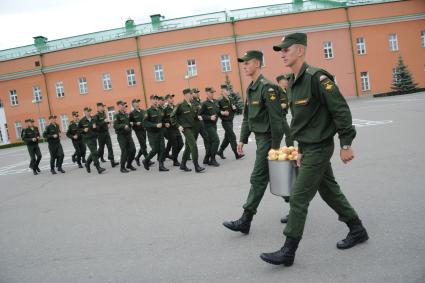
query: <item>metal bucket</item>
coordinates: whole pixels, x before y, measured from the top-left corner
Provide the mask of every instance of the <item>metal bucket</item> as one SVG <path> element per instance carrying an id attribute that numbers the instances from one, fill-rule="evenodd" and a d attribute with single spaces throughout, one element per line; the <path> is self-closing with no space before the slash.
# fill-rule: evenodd
<path id="1" fill-rule="evenodd" d="M 292 188 L 295 182 L 297 174 L 296 161 L 286 161 L 272 160 L 268 160 L 269 171 L 270 185 L 270 190 L 272 194 L 279 196 L 290 196 Z"/>

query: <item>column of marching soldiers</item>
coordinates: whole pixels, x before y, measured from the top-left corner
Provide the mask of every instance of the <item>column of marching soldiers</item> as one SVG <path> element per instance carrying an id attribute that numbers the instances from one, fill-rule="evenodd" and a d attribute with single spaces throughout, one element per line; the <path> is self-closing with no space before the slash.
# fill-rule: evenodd
<path id="1" fill-rule="evenodd" d="M 132 111 L 127 113 L 128 106 L 126 102 L 121 100 L 117 101 L 118 112 L 114 118 L 113 125 L 121 151 L 120 163 L 115 162 L 111 138 L 109 132 L 111 122 L 105 112 L 105 105 L 101 102 L 97 103 L 97 112 L 93 117 L 91 107 L 84 107 L 84 116 L 80 119 L 78 111 L 71 112 L 73 118 L 66 132 L 66 136 L 71 140 L 75 150 L 71 160 L 81 168 L 85 168 L 90 174 L 92 162 L 99 175 L 106 170 L 101 167 L 101 162 L 107 162 L 104 158 L 105 145 L 108 150 L 108 158 L 113 168 L 120 164 L 120 172 L 125 173 L 137 170 L 133 165 L 133 160 L 138 166 L 142 166 L 148 171 L 154 164 L 153 157 L 157 157 L 159 171 L 164 172 L 170 170 L 163 165 L 167 157 L 173 161 L 173 165 L 186 172 L 193 171 L 187 165 L 187 160 L 192 160 L 195 172 L 200 173 L 206 169 L 199 164 L 197 143 L 198 135 L 202 137 L 205 148 L 205 155 L 202 164 L 216 167 L 220 166 L 216 159 L 216 155 L 225 160 L 224 151 L 230 145 L 236 159 L 240 159 L 245 155 L 237 153 L 237 145 L 236 136 L 233 130 L 233 121 L 238 109 L 234 100 L 230 95 L 229 85 L 223 84 L 221 88 L 221 98 L 217 100 L 214 96 L 215 90 L 211 87 L 205 87 L 206 98 L 202 103 L 199 96 L 200 92 L 197 88 L 183 90 L 184 100 L 176 105 L 174 100 L 175 94 L 169 94 L 164 97 L 154 95 L 150 96 L 151 107 L 145 110 L 140 108 L 140 99 L 132 99 Z M 47 142 L 50 155 L 50 169 L 52 174 L 65 173 L 63 168 L 64 152 L 60 141 L 61 131 L 54 115 L 50 115 L 49 122 L 42 135 Z M 41 134 L 35 125 L 33 119 L 26 119 L 27 127 L 22 130 L 21 137 L 27 146 L 31 160 L 29 166 L 35 175 L 41 172 L 39 166 L 42 156 L 38 144 L 41 139 Z M 217 131 L 217 123 L 220 118 L 225 133 L 221 145 Z M 132 135 L 133 130 L 140 146 L 137 154 Z M 178 158 L 184 147 L 184 152 L 180 162 Z M 86 160 L 86 151 L 87 147 L 90 151 Z M 152 149 L 148 152 L 147 141 Z M 183 143 L 182 133 L 185 138 Z"/>

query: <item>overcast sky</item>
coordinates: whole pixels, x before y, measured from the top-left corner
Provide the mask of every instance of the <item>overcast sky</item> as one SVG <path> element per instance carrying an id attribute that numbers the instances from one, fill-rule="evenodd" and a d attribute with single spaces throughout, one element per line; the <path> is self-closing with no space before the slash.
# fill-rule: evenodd
<path id="1" fill-rule="evenodd" d="M 150 21 L 150 14 L 163 14 L 167 19 L 212 12 L 267 5 L 291 2 L 290 0 L 216 0 L 212 1 L 176 0 L 143 1 L 129 0 L 116 1 L 104 0 L 0 0 L 0 23 L 1 29 L 0 50 L 26 45 L 33 44 L 33 37 L 40 35 L 45 36 L 50 40 L 109 29 L 121 27 L 128 18 L 132 18 L 138 24 Z"/>

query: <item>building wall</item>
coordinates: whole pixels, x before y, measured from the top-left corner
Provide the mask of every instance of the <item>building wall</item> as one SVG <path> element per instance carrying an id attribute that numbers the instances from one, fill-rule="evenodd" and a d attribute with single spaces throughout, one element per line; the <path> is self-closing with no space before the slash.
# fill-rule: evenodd
<path id="1" fill-rule="evenodd" d="M 71 120 L 71 112 L 77 110 L 81 112 L 85 106 L 95 107 L 96 102 L 103 101 L 108 107 L 115 106 L 116 100 L 123 99 L 129 102 L 137 96 L 145 106 L 150 106 L 146 98 L 153 94 L 163 95 L 175 92 L 178 101 L 182 99 L 182 89 L 190 86 L 203 90 L 207 85 L 218 89 L 227 74 L 235 89 L 243 95 L 250 82 L 243 74 L 237 62 L 237 57 L 252 49 L 261 49 L 265 56 L 264 75 L 274 81 L 276 76 L 290 71 L 283 67 L 280 55 L 272 50 L 272 46 L 280 41 L 284 34 L 297 31 L 308 33 L 307 63 L 323 68 L 336 75 L 337 83 L 345 96 L 368 95 L 391 90 L 392 70 L 396 65 L 398 56 L 401 54 L 419 87 L 425 87 L 425 49 L 421 44 L 421 31 L 425 30 L 425 2 L 420 0 L 410 0 L 397 2 L 333 9 L 259 18 L 162 32 L 69 49 L 0 62 L 0 98 L 3 102 L 11 141 L 16 142 L 14 122 L 21 122 L 30 117 L 36 120 L 40 117 L 47 118 L 50 114 L 65 115 Z M 196 59 L 197 75 L 185 80 L 188 59 Z M 369 72 L 371 90 L 362 92 L 360 72 Z M 399 50 L 394 52 L 389 50 L 388 35 L 397 33 Z M 221 70 L 220 57 L 225 54 L 230 56 L 231 70 L 225 73 Z M 358 36 L 366 39 L 366 54 L 358 56 L 356 42 Z M 332 42 L 334 58 L 325 60 L 323 46 L 325 41 Z M 33 86 L 40 86 L 43 98 L 40 104 L 33 104 Z M 88 94 L 80 95 L 78 81 L 79 77 L 87 77 Z M 164 81 L 155 81 L 154 67 L 160 63 L 164 71 Z M 111 75 L 112 90 L 104 90 L 102 76 L 105 72 Z M 127 69 L 134 69 L 136 81 L 135 86 L 127 86 Z M 9 91 L 13 89 L 17 90 L 19 106 L 10 106 Z M 58 80 L 63 82 L 65 97 L 57 98 L 55 85 Z"/>

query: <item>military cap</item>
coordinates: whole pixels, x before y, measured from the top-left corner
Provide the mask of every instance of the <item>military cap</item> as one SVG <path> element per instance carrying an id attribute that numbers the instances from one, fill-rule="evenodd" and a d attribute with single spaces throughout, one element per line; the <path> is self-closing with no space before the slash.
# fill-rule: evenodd
<path id="1" fill-rule="evenodd" d="M 165 99 L 167 99 L 175 97 L 175 95 L 173 94 L 167 94 L 165 97 Z"/>
<path id="2" fill-rule="evenodd" d="M 224 89 L 228 90 L 229 88 L 227 84 L 223 84 L 219 87 L 222 89 Z"/>
<path id="3" fill-rule="evenodd" d="M 78 116 L 79 112 L 78 114 L 78 111 L 73 111 L 72 114 L 72 116 Z"/>
<path id="4" fill-rule="evenodd" d="M 27 119 L 26 118 L 25 122 L 33 122 L 35 121 L 31 118 Z"/>
<path id="5" fill-rule="evenodd" d="M 307 35 L 304 33 L 293 33 L 283 37 L 281 43 L 280 43 L 277 45 L 273 46 L 273 50 L 276 51 L 280 51 L 283 49 L 284 49 L 288 48 L 294 44 L 300 44 L 306 46 L 307 46 Z"/>
<path id="6" fill-rule="evenodd" d="M 107 105 L 103 104 L 103 102 L 99 102 L 95 105 L 98 106 L 103 106 L 103 107 Z"/>
<path id="7" fill-rule="evenodd" d="M 93 110 L 89 107 L 85 107 L 84 110 L 86 112 L 90 112 Z"/>
<path id="8" fill-rule="evenodd" d="M 142 100 L 136 98 L 132 100 L 132 104 L 137 103 L 138 103 Z"/>
<path id="9" fill-rule="evenodd" d="M 240 58 L 238 58 L 238 62 L 243 62 L 248 61 L 252 59 L 257 59 L 261 61 L 262 63 L 263 57 L 263 53 L 261 51 L 257 50 L 249 50 Z"/>
<path id="10" fill-rule="evenodd" d="M 276 77 L 276 81 L 279 82 L 282 80 L 287 80 L 288 82 L 289 78 L 289 75 L 280 75 Z"/>
<path id="11" fill-rule="evenodd" d="M 183 90 L 183 94 L 187 94 L 192 93 L 192 90 L 189 88 L 187 88 Z"/>
<path id="12" fill-rule="evenodd" d="M 198 88 L 193 88 L 192 91 L 194 93 L 199 93 L 200 92 Z"/>
<path id="13" fill-rule="evenodd" d="M 207 92 L 213 93 L 216 92 L 212 87 L 206 87 L 205 90 Z"/>
<path id="14" fill-rule="evenodd" d="M 128 104 L 124 101 L 120 100 L 115 103 L 118 105 L 124 105 Z"/>
<path id="15" fill-rule="evenodd" d="M 164 100 L 164 97 L 162 96 L 157 96 L 157 99 L 160 100 Z"/>
<path id="16" fill-rule="evenodd" d="M 51 115 L 50 114 L 49 119 L 55 119 L 58 117 L 55 115 Z"/>

